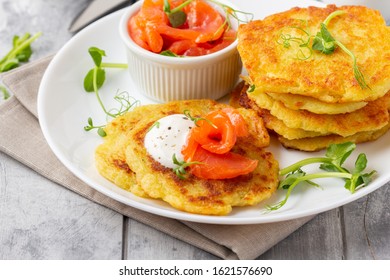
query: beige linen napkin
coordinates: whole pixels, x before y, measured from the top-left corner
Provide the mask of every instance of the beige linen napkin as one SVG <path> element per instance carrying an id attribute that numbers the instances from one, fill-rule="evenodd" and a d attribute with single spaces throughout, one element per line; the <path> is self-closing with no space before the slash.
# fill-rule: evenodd
<path id="1" fill-rule="evenodd" d="M 14 95 L 0 106 L 0 151 L 4 152 L 49 179 L 95 202 L 105 206 L 131 218 L 200 248 L 224 259 L 254 259 L 290 234 L 312 218 L 308 217 L 279 223 L 252 225 L 214 225 L 180 221 L 151 214 L 125 205 L 102 194 L 85 184 L 64 167 L 51 151 L 42 134 L 37 117 L 37 95 L 40 82 L 46 68 L 50 62 L 52 57 L 47 57 L 6 73 L 2 77 L 3 82 Z"/>

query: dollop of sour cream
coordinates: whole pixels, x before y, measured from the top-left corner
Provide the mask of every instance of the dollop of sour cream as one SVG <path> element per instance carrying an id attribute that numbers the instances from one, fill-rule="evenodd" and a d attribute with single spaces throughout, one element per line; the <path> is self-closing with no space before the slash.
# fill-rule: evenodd
<path id="1" fill-rule="evenodd" d="M 186 142 L 187 137 L 191 129 L 195 125 L 193 121 L 183 114 L 173 114 L 159 119 L 149 130 L 144 139 L 144 145 L 147 151 L 152 157 L 155 160 L 164 166 L 170 168 L 175 168 L 176 166 L 173 162 L 173 155 L 174 153 L 178 161 L 183 161 L 184 159 L 181 151 Z"/>

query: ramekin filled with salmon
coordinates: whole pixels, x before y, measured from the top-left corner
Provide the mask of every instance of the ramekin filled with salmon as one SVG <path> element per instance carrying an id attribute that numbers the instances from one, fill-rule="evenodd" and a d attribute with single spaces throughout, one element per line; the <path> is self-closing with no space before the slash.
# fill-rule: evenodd
<path id="1" fill-rule="evenodd" d="M 176 100 L 209 98 L 207 99 L 219 99 L 232 90 L 237 82 L 242 69 L 242 64 L 237 49 L 236 31 L 240 22 L 248 21 L 248 14 L 225 0 L 144 0 L 136 3 L 125 10 L 120 22 L 119 31 L 126 50 L 130 75 L 139 92 L 154 100 L 162 102 Z"/>

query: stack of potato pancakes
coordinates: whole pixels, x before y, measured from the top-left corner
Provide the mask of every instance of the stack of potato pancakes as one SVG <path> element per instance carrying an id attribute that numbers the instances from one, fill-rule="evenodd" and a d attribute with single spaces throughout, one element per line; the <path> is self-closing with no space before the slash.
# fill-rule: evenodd
<path id="1" fill-rule="evenodd" d="M 337 7 L 329 4 L 326 8 L 313 7 L 305 8 L 297 8 L 240 26 L 238 34 L 238 49 L 249 76 L 244 78 L 248 85 L 241 90 L 240 105 L 254 109 L 263 117 L 267 128 L 274 131 L 282 144 L 286 147 L 307 151 L 315 151 L 326 147 L 330 144 L 351 141 L 356 143 L 374 140 L 385 134 L 389 128 L 390 82 L 390 29 L 379 12 L 362 6 L 347 6 Z M 321 23 L 333 12 L 338 10 L 346 11 L 331 19 L 326 26 L 332 37 L 343 44 L 348 51 L 339 46 L 329 55 L 313 49 L 313 40 L 321 28 Z M 366 86 L 356 79 L 356 67 L 361 72 Z M 357 60 L 354 68 L 353 54 Z"/>

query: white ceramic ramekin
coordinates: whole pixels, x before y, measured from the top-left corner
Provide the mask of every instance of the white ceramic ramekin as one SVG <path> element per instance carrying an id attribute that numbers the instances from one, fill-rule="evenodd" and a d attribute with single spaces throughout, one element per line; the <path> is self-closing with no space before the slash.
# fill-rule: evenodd
<path id="1" fill-rule="evenodd" d="M 122 17 L 120 23 L 119 30 L 121 38 L 126 48 L 130 76 L 140 93 L 148 97 L 161 102 L 177 100 L 194 99 L 218 99 L 230 92 L 237 82 L 242 69 L 242 64 L 237 49 L 237 40 L 227 47 L 214 53 L 206 55 L 194 57 L 169 57 L 153 53 L 144 49 L 136 44 L 131 38 L 128 33 L 127 24 L 128 20 L 141 8 L 143 1 L 139 1 L 127 8 Z M 221 0 L 219 1 L 236 9 L 236 7 L 229 2 Z M 238 27 L 233 25 L 233 29 Z M 232 23 L 236 20 L 232 19 Z"/>

